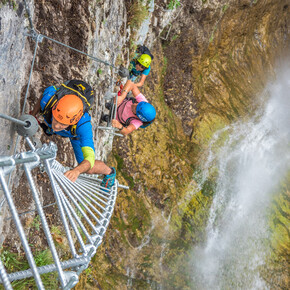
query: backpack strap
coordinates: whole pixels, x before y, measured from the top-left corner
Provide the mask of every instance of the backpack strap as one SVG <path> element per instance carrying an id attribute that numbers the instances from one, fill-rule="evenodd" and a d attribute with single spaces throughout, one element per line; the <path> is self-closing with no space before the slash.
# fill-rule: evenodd
<path id="1" fill-rule="evenodd" d="M 155 119 L 151 120 L 153 121 L 147 122 L 143 122 L 143 125 L 139 127 L 144 128 L 145 128 L 152 124 L 153 123 Z"/>
<path id="2" fill-rule="evenodd" d="M 77 136 L 76 131 L 76 129 L 89 122 L 90 122 L 90 120 L 85 122 L 84 122 L 78 126 L 78 123 L 74 125 L 69 126 L 68 130 L 70 130 L 71 134 L 75 136 Z"/>
<path id="3" fill-rule="evenodd" d="M 70 127 L 70 131 L 73 136 L 77 136 L 76 135 L 77 124 L 72 125 Z"/>
<path id="4" fill-rule="evenodd" d="M 43 116 L 49 124 L 51 122 L 51 118 L 52 112 L 51 110 L 54 105 L 58 100 L 58 99 L 56 95 L 53 95 L 49 100 L 44 108 L 42 112 L 40 112 L 41 116 L 42 114 Z"/>
<path id="5" fill-rule="evenodd" d="M 80 97 L 83 102 L 88 106 L 89 109 L 91 105 L 88 101 L 86 97 L 77 90 L 74 89 L 64 84 L 61 84 L 61 86 L 60 90 L 56 93 L 59 97 L 63 86 L 66 89 L 70 91 L 75 92 L 73 93 Z M 66 94 L 68 93 L 65 92 L 61 97 L 65 95 Z M 79 85 L 76 86 L 82 86 L 84 88 L 80 83 Z"/>

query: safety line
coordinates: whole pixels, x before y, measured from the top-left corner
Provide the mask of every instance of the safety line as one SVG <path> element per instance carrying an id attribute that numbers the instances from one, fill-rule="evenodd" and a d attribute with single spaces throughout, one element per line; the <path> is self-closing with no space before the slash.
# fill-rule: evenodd
<path id="1" fill-rule="evenodd" d="M 17 214 L 20 216 L 22 216 L 26 214 L 35 212 L 38 210 L 36 209 L 28 211 L 27 211 Z M 49 204 L 42 207 L 43 208 L 47 208 L 51 206 L 56 205 L 56 202 Z M 5 221 L 11 220 L 13 217 L 11 216 L 7 218 L 6 217 Z"/>

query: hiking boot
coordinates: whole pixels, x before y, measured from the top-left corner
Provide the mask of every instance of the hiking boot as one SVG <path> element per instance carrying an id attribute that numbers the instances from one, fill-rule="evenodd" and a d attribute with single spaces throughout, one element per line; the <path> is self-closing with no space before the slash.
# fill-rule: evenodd
<path id="1" fill-rule="evenodd" d="M 106 189 L 111 189 L 111 188 L 114 184 L 115 183 L 116 171 L 114 167 L 111 168 L 113 172 L 111 174 L 105 175 L 100 185 L 103 187 L 108 188 Z"/>

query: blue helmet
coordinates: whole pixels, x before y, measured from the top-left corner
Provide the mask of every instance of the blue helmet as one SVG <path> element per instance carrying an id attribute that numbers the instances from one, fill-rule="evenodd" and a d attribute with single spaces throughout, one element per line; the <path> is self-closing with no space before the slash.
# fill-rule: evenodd
<path id="1" fill-rule="evenodd" d="M 143 101 L 139 103 L 138 104 L 136 110 L 136 114 L 139 119 L 144 122 L 149 122 L 153 121 L 156 115 L 156 111 L 154 107 L 149 103 L 144 101 Z"/>

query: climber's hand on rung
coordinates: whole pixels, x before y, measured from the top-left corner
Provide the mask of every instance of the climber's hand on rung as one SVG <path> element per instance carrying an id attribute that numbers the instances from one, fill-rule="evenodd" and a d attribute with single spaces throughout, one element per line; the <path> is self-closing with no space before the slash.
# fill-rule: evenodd
<path id="1" fill-rule="evenodd" d="M 64 175 L 65 176 L 70 180 L 73 182 L 75 182 L 80 174 L 80 171 L 79 173 L 78 169 L 75 168 L 71 170 L 65 172 Z"/>

